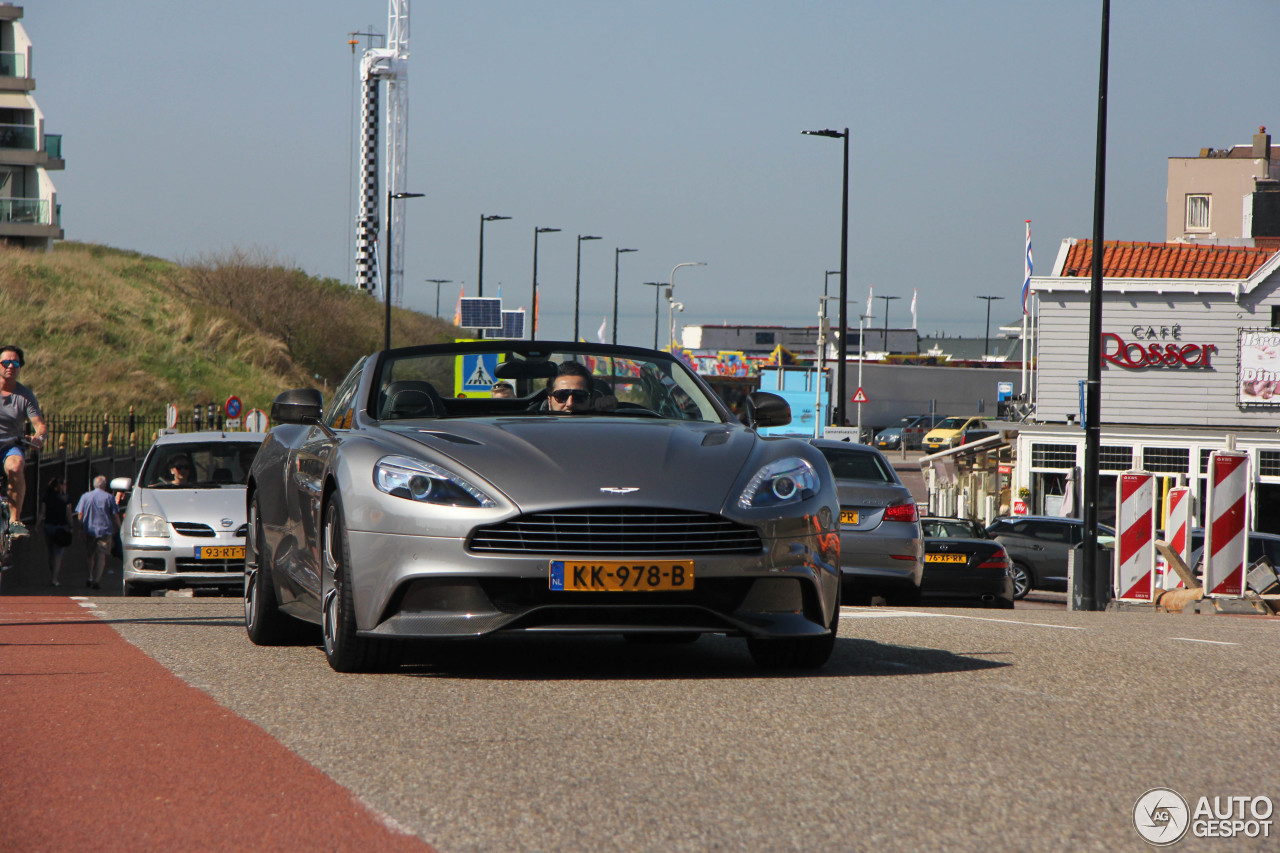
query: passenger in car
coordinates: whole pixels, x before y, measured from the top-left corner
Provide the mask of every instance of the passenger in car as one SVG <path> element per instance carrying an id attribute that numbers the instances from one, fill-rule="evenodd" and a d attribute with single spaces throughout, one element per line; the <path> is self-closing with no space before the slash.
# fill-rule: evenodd
<path id="1" fill-rule="evenodd" d="M 515 395 L 513 386 L 509 382 L 503 381 L 499 381 L 492 386 L 491 393 L 491 398 L 513 398 Z"/>

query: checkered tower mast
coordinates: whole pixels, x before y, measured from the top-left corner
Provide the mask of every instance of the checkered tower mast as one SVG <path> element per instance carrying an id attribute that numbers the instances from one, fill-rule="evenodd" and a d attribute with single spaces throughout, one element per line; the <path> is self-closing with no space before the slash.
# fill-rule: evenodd
<path id="1" fill-rule="evenodd" d="M 380 194 L 378 176 L 379 80 L 387 82 L 386 186 L 389 195 L 404 192 L 406 177 L 408 92 L 409 22 L 410 0 L 389 0 L 389 15 L 387 47 L 366 49 L 361 61 L 362 99 L 362 122 L 361 145 L 362 183 L 361 210 L 357 217 L 356 285 L 367 292 L 377 294 L 379 281 L 377 262 Z M 393 204 L 393 209 L 385 214 L 391 218 L 393 244 L 390 248 L 390 268 L 383 271 L 383 287 L 388 288 L 394 304 L 403 304 L 403 206 Z"/>

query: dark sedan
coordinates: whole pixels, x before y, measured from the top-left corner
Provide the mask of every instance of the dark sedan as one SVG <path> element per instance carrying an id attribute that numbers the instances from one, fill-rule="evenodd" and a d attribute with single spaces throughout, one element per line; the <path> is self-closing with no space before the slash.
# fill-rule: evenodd
<path id="1" fill-rule="evenodd" d="M 999 543 L 987 537 L 982 527 L 967 519 L 936 517 L 921 518 L 925 548 L 924 573 L 921 588 L 922 600 L 981 603 L 986 606 L 1012 610 L 1014 604 L 1013 570 L 1006 551 Z"/>

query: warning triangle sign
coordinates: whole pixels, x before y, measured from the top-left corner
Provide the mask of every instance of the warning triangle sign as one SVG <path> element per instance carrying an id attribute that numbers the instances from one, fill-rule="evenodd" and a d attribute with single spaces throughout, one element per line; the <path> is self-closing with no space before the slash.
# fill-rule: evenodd
<path id="1" fill-rule="evenodd" d="M 859 387 L 854 395 L 851 399 L 852 402 L 857 403 L 867 403 L 869 401 L 862 387 Z"/>

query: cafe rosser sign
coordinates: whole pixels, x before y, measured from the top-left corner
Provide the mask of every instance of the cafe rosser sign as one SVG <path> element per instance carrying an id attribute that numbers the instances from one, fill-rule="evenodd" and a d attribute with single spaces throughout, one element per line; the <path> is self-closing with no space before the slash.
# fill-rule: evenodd
<path id="1" fill-rule="evenodd" d="M 1167 326 L 1133 326 L 1129 331 L 1129 340 L 1116 333 L 1102 333 L 1101 361 L 1124 369 L 1165 368 L 1211 368 L 1211 355 L 1219 350 L 1217 345 L 1185 342 L 1181 340 L 1181 325 Z"/>

